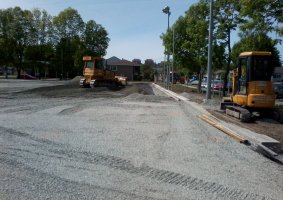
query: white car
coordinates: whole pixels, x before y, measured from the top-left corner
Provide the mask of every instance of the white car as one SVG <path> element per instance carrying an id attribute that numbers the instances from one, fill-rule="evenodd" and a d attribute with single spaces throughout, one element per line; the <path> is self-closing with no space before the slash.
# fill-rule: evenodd
<path id="1" fill-rule="evenodd" d="M 197 80 L 193 80 L 189 82 L 188 81 L 188 85 L 198 85 L 199 81 Z"/>

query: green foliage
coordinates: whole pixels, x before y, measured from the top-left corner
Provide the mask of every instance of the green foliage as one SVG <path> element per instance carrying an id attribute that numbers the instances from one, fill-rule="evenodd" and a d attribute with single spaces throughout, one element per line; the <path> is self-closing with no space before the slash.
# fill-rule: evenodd
<path id="1" fill-rule="evenodd" d="M 1 10 L 0 13 L 1 19 L 1 23 L 0 27 L 1 29 L 0 33 L 1 47 L 7 50 L 8 55 L 4 53 L 4 57 L 2 61 L 6 65 L 12 65 L 16 66 L 19 78 L 20 73 L 23 66 L 24 52 L 28 46 L 34 44 L 34 36 L 35 30 L 32 24 L 32 13 L 27 10 L 23 10 L 19 7 L 14 8 L 10 8 L 6 10 Z"/>
<path id="2" fill-rule="evenodd" d="M 241 7 L 238 0 L 219 0 L 215 2 L 215 34 L 216 38 L 215 43 L 219 43 L 219 46 L 214 45 L 214 52 L 216 52 L 213 60 L 217 62 L 212 63 L 214 66 L 218 64 L 219 69 L 223 68 L 225 72 L 223 78 L 224 80 L 223 95 L 225 95 L 226 87 L 228 81 L 227 77 L 231 68 L 231 33 L 236 30 L 239 23 L 243 22 L 240 16 L 240 9 Z"/>
<path id="3" fill-rule="evenodd" d="M 108 46 L 108 44 L 110 40 L 107 36 L 108 34 L 106 30 L 99 24 L 95 24 L 97 23 L 93 20 L 91 20 L 86 23 L 86 25 L 85 30 L 83 35 L 85 46 L 86 44 L 87 54 L 89 55 L 98 56 L 102 56 L 106 54 L 106 50 Z"/>
<path id="4" fill-rule="evenodd" d="M 275 31 L 281 35 L 282 37 L 283 35 L 283 29 L 282 25 L 283 21 L 283 1 L 281 0 L 256 0 L 258 1 L 250 0 L 239 0 L 239 4 L 240 3 L 242 8 L 241 11 L 241 16 L 246 19 L 245 23 L 241 24 L 241 29 L 244 33 L 245 35 L 250 34 L 259 34 L 261 33 L 266 34 L 269 32 Z"/>
<path id="5" fill-rule="evenodd" d="M 55 38 L 56 38 L 58 42 L 63 38 L 70 38 L 74 37 L 79 36 L 83 33 L 84 27 L 85 25 L 81 17 L 77 11 L 77 10 L 74 9 L 69 7 L 69 8 L 66 9 L 53 18 L 53 24 L 55 31 Z"/>
<path id="6" fill-rule="evenodd" d="M 180 17 L 170 29 L 164 34 L 160 37 L 163 39 L 163 43 L 168 52 L 172 55 L 173 49 L 173 30 L 174 32 L 174 66 L 178 69 L 187 68 L 188 72 L 200 71 L 201 67 L 205 65 L 206 61 L 207 44 L 208 24 L 207 18 L 208 10 L 207 1 L 200 1 L 199 3 L 194 5 L 189 8 L 184 17 Z"/>
<path id="7" fill-rule="evenodd" d="M 61 12 L 53 18 L 54 36 L 56 43 L 56 53 L 55 60 L 58 66 L 56 71 L 62 74 L 63 77 L 69 76 L 73 76 L 77 75 L 80 68 L 79 66 L 75 66 L 75 61 L 79 60 L 75 56 L 81 55 L 77 52 L 82 42 L 79 38 L 83 33 L 85 25 L 81 17 L 78 12 L 74 9 L 69 7 Z"/>
<path id="8" fill-rule="evenodd" d="M 4 9 L 0 11 L 0 64 L 6 66 L 16 66 L 19 77 L 23 67 L 32 69 L 42 73 L 48 67 L 50 74 L 53 75 L 61 73 L 66 77 L 67 72 L 70 77 L 81 73 L 82 60 L 82 56 L 86 54 L 93 55 L 105 55 L 109 40 L 107 31 L 93 20 L 88 21 L 85 25 L 80 15 L 75 9 L 67 8 L 54 17 L 50 16 L 45 10 L 34 9 L 31 11 L 23 10 L 19 7 Z"/>
<path id="9" fill-rule="evenodd" d="M 13 19 L 12 9 L 9 9 L 5 10 L 0 10 L 0 53 L 1 54 L 0 59 L 0 64 L 5 65 L 10 65 L 13 60 L 14 48 L 12 48 L 14 43 L 15 42 L 11 39 L 10 30 L 10 24 Z"/>
<path id="10" fill-rule="evenodd" d="M 250 51 L 265 51 L 272 52 L 274 62 L 274 66 L 281 66 L 280 61 L 280 57 L 279 52 L 276 48 L 275 46 L 276 44 L 276 40 L 274 40 L 266 35 L 267 34 L 260 33 L 262 34 L 253 35 L 249 35 L 245 37 L 242 38 L 239 42 L 235 44 L 232 50 L 232 58 L 234 63 L 237 63 L 238 57 L 241 52 Z"/>
<path id="11" fill-rule="evenodd" d="M 259 50 L 272 51 L 276 65 L 279 65 L 280 61 L 279 53 L 275 46 L 282 41 L 278 37 L 283 36 L 283 30 L 282 26 L 283 20 L 283 1 L 281 0 L 214 0 L 214 22 L 213 61 L 213 70 L 222 69 L 225 71 L 224 78 L 224 82 L 227 82 L 226 78 L 233 65 L 232 60 L 235 61 L 241 51 L 250 51 Z M 175 45 L 174 64 L 178 70 L 187 71 L 187 73 L 198 72 L 202 72 L 206 69 L 208 36 L 209 0 L 200 0 L 190 7 L 184 16 L 179 17 L 173 26 L 165 33 L 161 37 L 166 50 L 172 55 L 173 43 L 173 28 L 174 30 Z M 232 35 L 236 31 L 240 32 L 240 40 L 233 48 L 230 40 L 233 40 Z M 274 39 L 267 37 L 267 33 L 276 32 L 278 36 Z"/>
<path id="12" fill-rule="evenodd" d="M 156 66 L 156 64 L 152 61 L 154 60 L 148 59 L 144 61 L 146 62 L 141 66 L 141 75 L 143 80 L 146 80 L 153 81 L 154 77 L 154 69 Z"/>

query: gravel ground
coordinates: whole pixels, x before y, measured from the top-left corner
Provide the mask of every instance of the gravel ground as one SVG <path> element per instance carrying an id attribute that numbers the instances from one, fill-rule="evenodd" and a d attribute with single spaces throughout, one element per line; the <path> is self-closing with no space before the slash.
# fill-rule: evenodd
<path id="1" fill-rule="evenodd" d="M 180 90 L 176 90 L 176 92 L 196 103 L 208 110 L 211 114 L 220 119 L 226 122 L 234 124 L 250 130 L 257 133 L 261 134 L 266 135 L 277 140 L 281 142 L 281 148 L 283 152 L 283 124 L 281 124 L 274 120 L 269 118 L 259 118 L 252 122 L 248 123 L 243 123 L 236 119 L 221 112 L 219 112 L 219 110 L 221 99 L 218 94 L 214 94 L 213 98 L 204 104 L 204 100 L 206 97 L 205 98 L 205 93 L 198 93 L 194 92 L 193 93 L 191 89 L 186 89 Z M 278 105 L 283 105 L 282 103 L 282 99 L 276 101 L 277 106 Z"/>
<path id="2" fill-rule="evenodd" d="M 166 96 L 146 83 L 130 83 L 128 87 L 114 88 L 78 88 L 76 81 L 63 82 L 11 82 L 4 88 L 0 79 L 0 199 L 179 199 L 279 199 L 283 196 L 282 187 L 282 166 L 271 161 L 243 145 L 238 143 L 214 128 L 208 125 L 198 118 L 198 114 L 208 112 L 193 102 L 188 103 L 178 102 Z M 40 88 L 35 88 L 38 83 Z"/>

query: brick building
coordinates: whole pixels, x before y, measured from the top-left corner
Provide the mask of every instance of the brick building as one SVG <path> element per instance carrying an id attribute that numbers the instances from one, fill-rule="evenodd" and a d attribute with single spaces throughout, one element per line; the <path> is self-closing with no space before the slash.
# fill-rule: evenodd
<path id="1" fill-rule="evenodd" d="M 112 57 L 106 60 L 106 62 L 107 68 L 114 72 L 118 75 L 124 76 L 128 77 L 128 80 L 131 81 L 135 80 L 139 80 L 141 75 L 141 69 L 140 71 L 141 65 L 141 64 L 134 62 L 129 61 L 124 59 L 120 59 L 116 57 Z"/>

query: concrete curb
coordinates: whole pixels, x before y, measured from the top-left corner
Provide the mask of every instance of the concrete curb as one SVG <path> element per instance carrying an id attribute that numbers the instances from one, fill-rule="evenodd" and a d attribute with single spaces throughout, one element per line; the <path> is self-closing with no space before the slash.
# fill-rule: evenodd
<path id="1" fill-rule="evenodd" d="M 245 130 L 235 125 L 232 125 L 236 127 L 232 128 L 225 124 L 226 123 L 213 116 L 209 114 L 205 114 L 207 115 L 202 115 L 198 116 L 199 118 L 220 130 L 238 141 L 245 144 L 250 145 L 251 149 L 265 156 L 278 163 L 283 164 L 283 154 L 281 151 L 280 146 L 280 142 L 276 140 L 265 135 L 263 135 L 247 130 Z M 168 90 L 152 82 L 152 86 L 158 89 L 163 92 L 167 95 L 178 101 L 184 101 L 187 103 L 191 102 L 190 101 L 189 99 L 177 94 L 174 92 Z M 192 106 L 197 107 L 196 104 Z"/>
<path id="2" fill-rule="evenodd" d="M 186 101 L 190 100 L 186 98 L 173 92 L 162 87 L 154 83 L 152 83 L 152 86 L 160 90 L 169 96 L 173 98 L 178 101 L 183 100 L 181 101 Z"/>
<path id="3" fill-rule="evenodd" d="M 210 124 L 219 129 L 225 133 L 238 141 L 247 145 L 253 150 L 261 154 L 278 163 L 283 164 L 283 155 L 281 151 L 281 146 L 280 142 L 268 136 L 256 133 L 233 124 L 226 124 L 226 123 L 211 115 L 205 116 L 205 118 L 209 120 L 214 122 L 214 124 Z M 220 129 L 222 126 L 223 130 Z"/>

